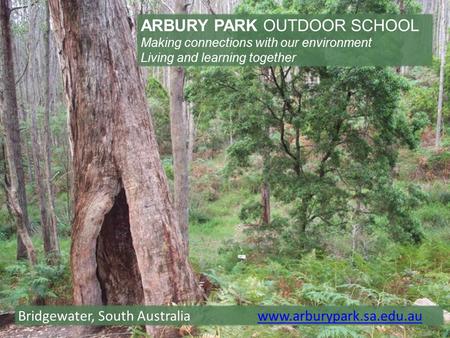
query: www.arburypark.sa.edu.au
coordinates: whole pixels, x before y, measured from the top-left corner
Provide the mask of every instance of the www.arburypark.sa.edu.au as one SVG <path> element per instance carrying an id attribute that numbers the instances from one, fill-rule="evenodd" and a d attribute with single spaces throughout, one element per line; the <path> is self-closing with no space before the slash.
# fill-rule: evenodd
<path id="1" fill-rule="evenodd" d="M 23 306 L 16 309 L 15 316 L 16 324 L 23 325 L 181 325 L 185 324 L 196 325 L 313 325 L 317 324 L 330 325 L 342 324 L 353 325 L 443 325 L 443 310 L 436 306 L 404 307 L 399 306 L 375 307 L 362 306 L 342 307 L 325 306 L 321 307 L 275 306 L 78 306 Z"/>

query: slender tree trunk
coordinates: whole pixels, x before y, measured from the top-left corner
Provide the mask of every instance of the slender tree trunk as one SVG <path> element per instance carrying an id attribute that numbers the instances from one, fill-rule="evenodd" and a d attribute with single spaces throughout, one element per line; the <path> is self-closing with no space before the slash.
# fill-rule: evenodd
<path id="1" fill-rule="evenodd" d="M 62 68 L 70 118 L 70 128 L 73 144 L 74 192 L 75 213 L 72 228 L 71 264 L 74 304 L 163 304 L 196 302 L 202 295 L 184 249 L 183 239 L 171 201 L 166 177 L 161 164 L 153 127 L 148 113 L 146 98 L 140 71 L 136 64 L 135 44 L 133 40 L 124 2 L 120 0 L 49 0 L 50 11 L 60 51 Z M 157 337 L 169 337 L 174 330 L 147 326 L 148 332 Z"/>
<path id="2" fill-rule="evenodd" d="M 44 250 L 47 262 L 54 264 L 58 261 L 59 251 L 56 230 L 56 218 L 54 214 L 52 195 L 50 184 L 51 176 L 49 172 L 49 150 L 47 144 L 49 142 L 49 111 L 50 105 L 49 66 L 48 58 L 49 54 L 49 38 L 48 34 L 44 34 L 43 42 L 44 44 L 44 62 L 41 61 L 41 53 L 33 49 L 29 51 L 31 61 L 30 68 L 31 74 L 29 88 L 31 107 L 30 113 L 31 121 L 31 143 L 36 191 L 38 198 L 42 231 Z M 41 35 L 36 33 L 34 29 L 39 19 L 38 8 L 32 7 L 29 22 L 29 27 L 30 31 L 29 36 L 30 46 L 36 39 L 41 39 Z M 44 125 L 43 136 L 37 120 L 37 111 L 40 106 L 44 107 Z M 40 73 L 39 70 L 43 63 L 44 72 Z M 43 78 L 43 86 L 41 90 L 40 82 Z"/>
<path id="3" fill-rule="evenodd" d="M 51 75 L 50 71 L 51 61 L 50 46 L 51 46 L 50 23 L 50 17 L 48 3 L 46 3 L 46 25 L 44 37 L 45 70 L 44 75 L 45 76 L 44 83 L 45 106 L 44 109 L 44 128 L 42 142 L 44 165 L 44 181 L 46 198 L 47 212 L 46 228 L 44 240 L 44 246 L 48 261 L 51 263 L 58 263 L 60 252 L 57 231 L 57 220 L 54 205 L 54 196 L 52 187 L 51 152 L 51 141 L 50 118 L 52 103 Z"/>
<path id="4" fill-rule="evenodd" d="M 263 171 L 262 175 L 263 177 L 263 181 L 261 189 L 262 215 L 262 225 L 268 225 L 271 221 L 271 217 L 270 194 L 270 185 L 269 181 L 270 169 L 271 166 L 270 161 L 270 149 L 264 149 L 263 154 Z M 266 128 L 267 135 L 270 137 L 270 132 L 269 128 Z"/>
<path id="5" fill-rule="evenodd" d="M 23 244 L 28 258 L 32 264 L 36 264 L 36 257 L 33 245 L 27 229 L 28 221 L 25 185 L 25 178 L 21 154 L 21 142 L 18 115 L 18 110 L 15 81 L 10 24 L 10 5 L 9 0 L 0 0 L 0 84 L 1 88 L 0 97 L 0 101 L 2 109 L 2 121 L 5 128 L 5 132 L 6 158 L 8 163 L 10 186 L 8 189 L 8 202 L 11 210 L 14 214 L 17 228 L 18 240 L 18 257 L 21 257 L 20 244 Z"/>
<path id="6" fill-rule="evenodd" d="M 444 96 L 445 69 L 446 56 L 447 38 L 447 15 L 448 17 L 447 8 L 447 0 L 441 0 L 441 5 L 440 36 L 439 40 L 440 50 L 440 65 L 439 88 L 439 92 L 437 112 L 436 130 L 435 143 L 436 148 L 440 148 L 441 144 L 441 136 L 443 128 L 443 120 L 442 115 Z"/>
<path id="7" fill-rule="evenodd" d="M 186 103 L 186 109 L 188 120 L 188 164 L 190 165 L 192 162 L 195 143 L 195 133 L 196 133 L 194 116 L 191 108 L 190 103 Z"/>
<path id="8" fill-rule="evenodd" d="M 188 200 L 189 202 L 189 174 L 188 151 L 188 122 L 186 116 L 184 101 L 184 93 L 185 71 L 183 67 L 171 67 L 170 72 L 170 118 L 171 132 L 174 178 L 174 205 L 180 228 L 182 233 L 185 251 L 188 253 L 189 247 L 188 226 L 189 210 Z M 186 14 L 187 10 L 185 0 L 175 0 L 175 13 L 180 14 Z"/>
<path id="9" fill-rule="evenodd" d="M 267 226 L 270 222 L 270 188 L 269 183 L 265 181 L 262 185 L 261 193 L 262 205 L 263 209 L 262 216 L 262 224 Z"/>
<path id="10" fill-rule="evenodd" d="M 29 94 L 28 90 L 29 86 L 23 80 L 19 87 L 17 87 L 16 94 L 19 94 L 22 99 L 22 103 L 21 107 L 18 102 L 18 110 L 19 122 L 22 118 L 22 121 L 28 121 L 28 115 L 25 106 L 24 102 L 29 102 L 28 98 Z M 24 144 L 27 161 L 28 170 L 29 174 L 29 181 L 34 186 L 35 182 L 33 170 L 33 159 L 31 147 L 27 135 L 29 130 L 25 131 L 27 132 L 21 134 L 21 138 L 24 140 L 23 144 Z M 27 251 L 19 235 L 17 238 L 17 259 L 27 259 Z M 26 215 L 26 226 L 28 231 L 30 231 L 30 226 L 28 218 L 28 215 Z M 28 75 L 28 71 L 24 75 L 26 78 Z M 24 183 L 26 180 L 24 176 Z M 31 135 L 29 137 L 31 140 Z"/>
<path id="11" fill-rule="evenodd" d="M 442 12 L 442 0 L 435 0 L 435 4 L 436 2 L 434 17 L 436 18 L 435 20 L 434 35 L 433 33 L 435 45 L 434 46 L 434 53 L 437 57 L 438 56 L 440 55 L 441 47 L 441 30 Z"/>
<path id="12" fill-rule="evenodd" d="M 360 230 L 361 226 L 360 224 L 361 220 L 362 206 L 362 191 L 361 187 L 358 187 L 358 192 L 356 198 L 356 210 L 355 217 L 352 223 L 352 255 L 353 255 L 357 252 L 358 248 L 358 238 L 360 234 Z"/>
<path id="13" fill-rule="evenodd" d="M 262 178 L 261 193 L 262 213 L 261 222 L 264 226 L 270 224 L 271 220 L 270 192 L 270 184 L 269 179 L 271 167 L 271 151 L 268 145 L 265 145 L 262 151 L 263 163 Z M 261 68 L 261 81 L 266 82 L 268 77 L 268 68 Z M 266 125 L 265 130 L 265 134 L 269 140 L 271 136 L 271 131 L 269 125 Z M 269 114 L 266 111 L 265 114 Z M 232 121 L 230 117 L 230 122 Z"/>
<path id="14" fill-rule="evenodd" d="M 49 237 L 47 219 L 48 221 L 48 216 L 46 202 L 44 182 L 44 178 L 41 169 L 40 146 L 39 141 L 37 120 L 35 106 L 31 111 L 31 141 L 34 173 L 36 185 L 36 193 L 38 197 L 39 208 L 40 212 L 40 216 L 42 231 L 44 246 L 44 250 L 47 256 L 48 252 L 49 254 L 48 239 Z"/>
<path id="15" fill-rule="evenodd" d="M 398 0 L 397 3 L 399 7 L 400 14 L 405 14 L 405 7 L 404 0 Z M 400 65 L 396 67 L 396 72 L 401 75 L 404 75 L 405 73 L 405 66 L 401 65 Z"/>

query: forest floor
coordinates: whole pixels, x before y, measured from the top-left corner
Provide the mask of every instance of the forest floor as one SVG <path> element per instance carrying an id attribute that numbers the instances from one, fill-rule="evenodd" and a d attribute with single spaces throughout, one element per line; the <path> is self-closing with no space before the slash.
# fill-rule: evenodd
<path id="1" fill-rule="evenodd" d="M 349 237 L 343 233 L 335 232 L 323 233 L 323 240 L 327 245 L 323 251 L 314 250 L 307 254 L 296 257 L 265 254 L 265 248 L 251 241 L 251 227 L 244 225 L 239 218 L 240 209 L 247 200 L 259 198 L 258 190 L 251 172 L 244 173 L 238 177 L 223 177 L 224 158 L 220 156 L 214 159 L 197 159 L 193 168 L 191 224 L 190 229 L 190 258 L 195 270 L 207 276 L 212 286 L 208 304 L 266 304 L 344 305 L 353 304 L 410 304 L 419 298 L 428 298 L 441 305 L 450 303 L 450 263 L 448 259 L 450 255 L 450 185 L 444 180 L 430 179 L 417 181 L 430 196 L 428 202 L 415 211 L 424 225 L 426 237 L 422 245 L 400 245 L 385 238 L 367 238 L 367 254 L 357 255 L 349 259 Z M 290 326 L 270 327 L 249 326 L 245 327 L 208 327 L 200 328 L 205 337 L 376 337 L 445 337 L 450 331 L 449 326 L 439 329 L 372 326 L 368 327 L 309 327 L 295 328 Z M 15 262 L 15 237 L 0 241 L 0 263 L 0 308 L 11 309 L 17 304 L 29 302 L 34 295 L 29 291 L 29 285 L 40 276 L 32 275 Z M 62 271 L 43 270 L 44 277 L 51 279 L 52 273 L 56 276 L 46 292 L 50 304 L 70 304 L 70 277 L 66 263 L 71 242 L 67 236 L 61 239 L 61 246 L 66 264 Z M 0 330 L 0 337 L 70 337 L 67 327 L 20 327 L 11 325 Z M 424 154 L 401 153 L 401 165 L 398 171 L 399 184 L 410 179 Z M 109 328 L 91 337 L 106 337 L 131 336 L 130 328 Z M 283 215 L 287 211 L 275 199 L 272 204 L 274 215 Z M 33 239 L 37 248 L 43 248 L 37 232 Z M 237 255 L 246 255 L 246 260 L 239 259 Z"/>

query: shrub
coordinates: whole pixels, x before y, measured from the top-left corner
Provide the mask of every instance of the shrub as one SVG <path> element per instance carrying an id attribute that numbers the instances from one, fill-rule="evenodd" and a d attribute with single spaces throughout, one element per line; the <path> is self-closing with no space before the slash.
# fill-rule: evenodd
<path id="1" fill-rule="evenodd" d="M 67 298 L 69 292 L 70 280 L 67 260 L 65 258 L 58 266 L 51 266 L 44 263 L 38 264 L 32 268 L 27 262 L 18 262 L 5 268 L 3 274 L 5 284 L 1 285 L 0 297 L 0 305 L 4 308 L 13 308 L 20 304 L 28 304 L 32 303 L 45 304 L 56 300 L 60 301 Z"/>
<path id="2" fill-rule="evenodd" d="M 14 234 L 15 230 L 14 224 L 11 220 L 11 218 L 6 206 L 3 206 L 0 210 L 0 240 L 4 240 L 8 239 Z"/>
<path id="3" fill-rule="evenodd" d="M 440 227 L 444 228 L 450 226 L 450 210 L 448 206 L 437 203 L 431 203 L 416 211 L 416 215 L 420 218 L 423 223 L 431 227 Z"/>

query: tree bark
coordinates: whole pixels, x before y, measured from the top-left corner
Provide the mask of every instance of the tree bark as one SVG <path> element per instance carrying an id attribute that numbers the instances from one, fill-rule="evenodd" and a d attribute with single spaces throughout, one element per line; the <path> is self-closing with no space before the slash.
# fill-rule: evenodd
<path id="1" fill-rule="evenodd" d="M 271 221 L 270 191 L 270 183 L 269 179 L 271 168 L 271 151 L 269 145 L 264 145 L 264 148 L 262 150 L 263 163 L 262 174 L 261 197 L 262 210 L 261 225 L 269 225 Z M 268 68 L 261 68 L 261 81 L 267 81 L 268 75 Z M 270 127 L 267 124 L 265 128 L 265 133 L 268 139 L 270 139 L 271 135 Z M 231 125 L 229 130 L 232 130 Z M 265 114 L 269 114 L 266 111 Z M 232 135 L 232 133 L 229 134 Z"/>
<path id="2" fill-rule="evenodd" d="M 262 185 L 261 191 L 262 207 L 262 224 L 267 226 L 270 222 L 270 210 L 271 212 L 270 205 L 270 187 L 268 182 L 264 181 Z"/>
<path id="3" fill-rule="evenodd" d="M 44 251 L 47 256 L 52 255 L 49 246 L 49 240 L 48 217 L 45 193 L 44 178 L 41 170 L 41 166 L 40 145 L 38 139 L 38 129 L 36 113 L 36 106 L 34 106 L 31 111 L 31 142 L 33 161 L 33 166 L 35 179 L 36 193 L 38 197 L 39 208 L 40 212 L 40 219 L 41 223 L 43 240 L 44 244 Z"/>
<path id="4" fill-rule="evenodd" d="M 193 155 L 195 143 L 195 136 L 196 132 L 194 116 L 190 103 L 186 103 L 186 110 L 188 121 L 188 162 L 189 166 L 192 163 L 193 159 Z"/>
<path id="5" fill-rule="evenodd" d="M 28 258 L 32 264 L 36 264 L 36 257 L 32 241 L 28 233 L 28 219 L 25 186 L 25 176 L 22 162 L 20 130 L 19 127 L 17 97 L 16 93 L 10 24 L 10 5 L 9 0 L 0 0 L 0 84 L 1 88 L 0 95 L 0 101 L 2 109 L 2 120 L 5 130 L 6 157 L 8 164 L 10 185 L 8 189 L 8 202 L 11 210 L 14 214 L 17 228 L 18 242 L 18 259 L 22 256 L 20 244 L 23 244 Z"/>
<path id="6" fill-rule="evenodd" d="M 262 214 L 262 225 L 266 225 L 270 224 L 271 220 L 270 192 L 270 185 L 269 178 L 271 165 L 270 160 L 271 152 L 270 154 L 270 149 L 266 146 L 263 150 L 263 162 L 262 181 L 263 179 L 261 190 Z M 270 129 L 266 127 L 266 133 L 270 139 Z"/>
<path id="7" fill-rule="evenodd" d="M 447 0 L 441 0 L 441 12 L 439 45 L 440 47 L 440 64 L 439 87 L 439 91 L 437 111 L 436 131 L 435 136 L 435 144 L 436 148 L 440 148 L 441 144 L 441 135 L 443 128 L 443 120 L 442 115 L 444 95 L 445 71 L 446 53 L 447 41 L 447 15 L 448 17 L 447 8 Z"/>
<path id="8" fill-rule="evenodd" d="M 170 198 L 167 181 L 161 163 L 152 123 L 148 114 L 146 98 L 140 71 L 136 64 L 135 44 L 132 37 L 124 3 L 120 0 L 72 0 L 49 0 L 53 28 L 60 50 L 61 62 L 70 118 L 70 129 L 73 145 L 74 191 L 74 204 L 75 212 L 72 227 L 71 264 L 74 304 L 163 304 L 197 302 L 202 295 L 184 249 L 182 236 Z M 162 328 L 146 327 L 153 336 L 169 336 L 172 331 L 166 331 Z"/>
<path id="9" fill-rule="evenodd" d="M 184 93 L 185 71 L 183 67 L 171 67 L 170 72 L 170 121 L 172 146 L 174 181 L 174 201 L 175 209 L 182 235 L 184 244 L 184 249 L 187 253 L 189 249 L 188 223 L 189 219 L 189 184 L 188 139 L 188 124 L 184 101 Z M 175 0 L 175 13 L 180 14 L 187 14 L 187 9 L 185 0 Z"/>
<path id="10" fill-rule="evenodd" d="M 44 128 L 42 142 L 44 169 L 44 178 L 47 212 L 46 228 L 44 240 L 44 246 L 47 258 L 49 262 L 54 264 L 59 261 L 60 252 L 57 231 L 57 220 L 54 205 L 54 196 L 52 186 L 51 152 L 51 141 L 50 118 L 52 103 L 51 72 L 50 73 L 51 62 L 50 45 L 51 47 L 50 16 L 48 4 L 47 2 L 45 6 L 46 10 L 46 25 L 44 37 L 45 70 L 44 89 L 45 100 L 44 115 Z"/>

